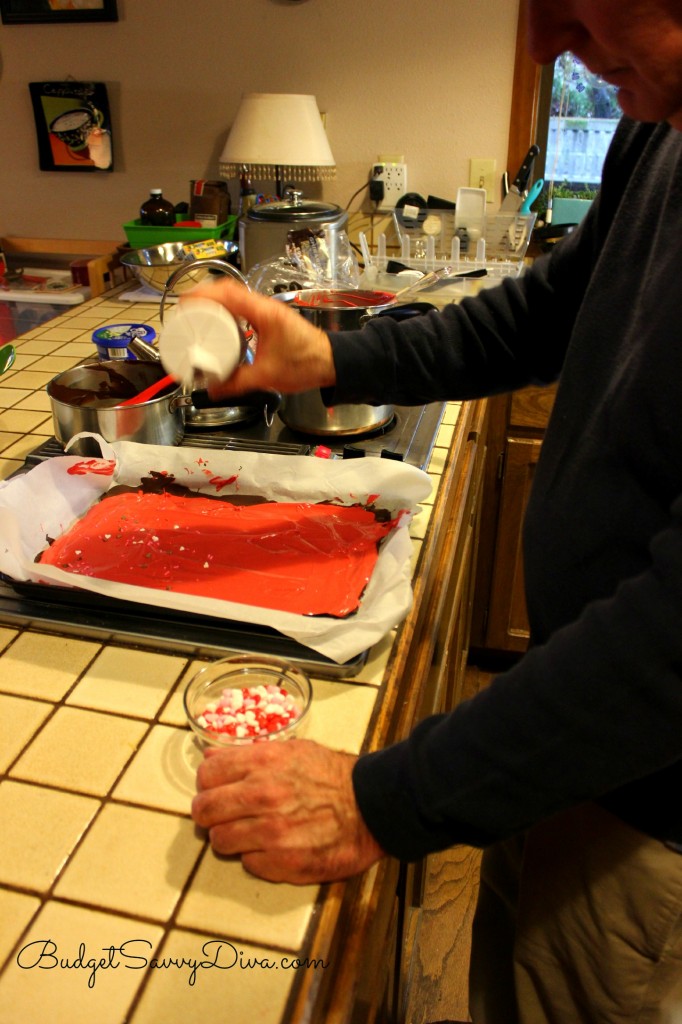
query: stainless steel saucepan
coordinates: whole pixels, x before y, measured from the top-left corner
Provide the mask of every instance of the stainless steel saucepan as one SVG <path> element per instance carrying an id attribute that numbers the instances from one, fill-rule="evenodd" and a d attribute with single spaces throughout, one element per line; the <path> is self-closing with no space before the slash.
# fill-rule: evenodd
<path id="1" fill-rule="evenodd" d="M 185 430 L 185 413 L 188 408 L 214 409 L 217 405 L 202 388 L 185 394 L 181 384 L 172 382 L 157 395 L 146 401 L 131 405 L 122 404 L 166 375 L 160 361 L 114 360 L 83 364 L 57 375 L 46 387 L 52 410 L 54 435 L 64 446 L 77 434 L 83 432 L 100 434 L 107 441 L 125 440 L 148 444 L 177 445 L 182 440 Z M 240 397 L 242 407 L 249 405 L 255 418 L 261 415 L 272 416 L 279 405 L 279 396 L 269 392 L 254 392 Z M 80 439 L 69 451 L 88 456 L 99 456 L 99 447 L 89 439 Z"/>
<path id="2" fill-rule="evenodd" d="M 360 329 L 373 316 L 381 314 L 401 318 L 406 315 L 418 315 L 434 307 L 427 303 L 413 302 L 408 308 L 400 305 L 404 299 L 450 275 L 452 271 L 449 266 L 428 275 L 395 294 L 383 291 L 363 290 L 318 290 L 310 289 L 277 295 L 275 299 L 286 302 L 302 316 L 326 332 L 340 332 Z M 360 403 L 350 403 L 327 407 L 323 404 L 320 391 L 315 389 L 297 394 L 284 396 L 279 414 L 287 426 L 294 430 L 313 435 L 359 435 L 380 429 L 393 419 L 394 408 L 392 404 L 371 405 Z"/>
<path id="3" fill-rule="evenodd" d="M 318 388 L 283 397 L 279 416 L 290 429 L 316 436 L 345 435 L 358 435 L 379 429 L 393 419 L 394 409 L 392 404 L 374 405 L 355 403 L 346 403 L 328 407 L 324 405 Z M 293 293 L 285 293 L 275 296 L 275 300 L 284 301 L 306 319 L 327 332 L 354 330 L 360 328 L 369 307 L 389 308 L 394 302 L 392 293 L 357 290 L 321 290 L 309 289 Z"/>

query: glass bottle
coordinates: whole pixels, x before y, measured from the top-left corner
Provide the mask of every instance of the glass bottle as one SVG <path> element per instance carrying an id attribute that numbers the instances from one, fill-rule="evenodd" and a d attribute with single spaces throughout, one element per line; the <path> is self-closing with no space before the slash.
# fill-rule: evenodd
<path id="1" fill-rule="evenodd" d="M 173 226 L 176 219 L 174 205 L 164 198 L 161 188 L 150 189 L 150 195 L 148 200 L 141 205 L 140 212 L 140 218 L 141 224 L 160 226 Z"/>

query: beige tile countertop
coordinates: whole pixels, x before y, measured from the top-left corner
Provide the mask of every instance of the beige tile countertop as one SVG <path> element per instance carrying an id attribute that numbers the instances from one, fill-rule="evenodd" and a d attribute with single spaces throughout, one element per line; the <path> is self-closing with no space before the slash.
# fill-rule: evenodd
<path id="1" fill-rule="evenodd" d="M 196 766 L 201 755 L 185 722 L 181 702 L 183 686 L 200 664 L 185 657 L 0 623 L 0 1024 L 155 1024 L 204 1019 L 265 1024 L 288 1023 L 287 1001 L 297 972 L 334 969 L 296 961 L 319 903 L 319 886 L 272 885 L 245 874 L 238 860 L 215 857 L 189 816 Z M 0 379 L 0 480 L 22 467 L 26 455 L 53 434 L 45 386 L 55 374 L 95 355 L 90 333 L 98 326 L 132 320 L 158 325 L 158 305 L 124 304 L 113 292 L 68 311 L 17 339 L 17 362 Z M 393 640 L 391 635 L 377 645 L 357 677 L 347 680 L 313 679 L 314 703 L 308 735 L 322 742 L 359 752 L 368 728 Z M 435 494 L 460 409 L 448 405 L 429 467 Z M 415 561 L 429 518 L 433 497 L 413 523 Z"/>

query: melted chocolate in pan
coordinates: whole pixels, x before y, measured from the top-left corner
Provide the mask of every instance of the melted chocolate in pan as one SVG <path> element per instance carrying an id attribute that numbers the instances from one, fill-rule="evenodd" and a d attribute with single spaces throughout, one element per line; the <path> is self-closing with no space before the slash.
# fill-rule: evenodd
<path id="1" fill-rule="evenodd" d="M 76 406 L 97 406 L 101 407 L 114 406 L 125 400 L 134 396 L 164 374 L 161 364 L 119 360 L 115 364 L 111 362 L 94 363 L 60 375 L 49 384 L 49 392 L 52 398 L 66 404 Z M 168 388 L 173 390 L 178 386 L 174 384 Z M 74 383 L 64 383 L 72 378 Z"/>

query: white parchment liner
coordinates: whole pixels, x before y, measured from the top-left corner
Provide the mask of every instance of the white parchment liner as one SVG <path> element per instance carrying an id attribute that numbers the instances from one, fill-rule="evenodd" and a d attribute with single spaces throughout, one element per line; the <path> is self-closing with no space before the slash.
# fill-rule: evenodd
<path id="1" fill-rule="evenodd" d="M 0 572 L 17 581 L 47 581 L 125 600 L 271 627 L 341 664 L 373 645 L 406 615 L 411 605 L 411 543 L 407 527 L 418 503 L 427 497 L 432 487 L 427 473 L 396 461 L 373 458 L 343 461 L 291 456 L 149 445 L 122 441 L 110 444 L 98 437 L 103 460 L 67 455 L 51 458 L 19 476 L 0 483 Z M 153 472 L 171 474 L 177 482 L 206 495 L 254 494 L 277 501 L 332 501 L 342 504 L 373 504 L 400 516 L 399 526 L 383 541 L 375 568 L 358 611 L 347 619 L 307 616 L 216 599 L 176 593 L 71 574 L 52 566 L 38 566 L 34 557 L 47 546 L 46 538 L 59 536 L 111 487 L 118 484 L 136 486 Z M 236 475 L 235 482 L 226 486 L 223 482 Z"/>

